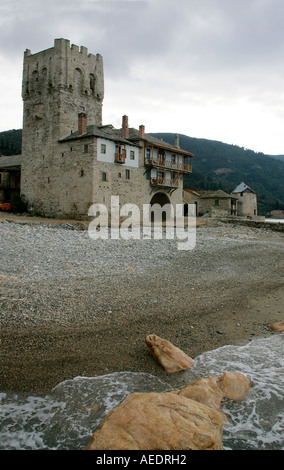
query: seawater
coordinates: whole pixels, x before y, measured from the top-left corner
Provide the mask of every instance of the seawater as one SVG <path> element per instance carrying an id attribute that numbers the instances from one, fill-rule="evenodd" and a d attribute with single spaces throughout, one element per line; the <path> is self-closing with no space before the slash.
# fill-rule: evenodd
<path id="1" fill-rule="evenodd" d="M 98 377 L 79 377 L 59 383 L 50 393 L 40 396 L 33 396 L 25 394 L 14 394 L 0 393 L 0 450 L 81 450 L 86 446 L 95 430 L 105 415 L 132 392 L 163 392 L 172 390 L 172 386 L 154 376 L 143 373 L 120 372 Z M 193 367 L 181 375 L 182 386 L 207 375 L 216 376 L 228 371 L 242 372 L 251 380 L 253 387 L 245 399 L 238 401 L 224 400 L 223 409 L 229 419 L 223 430 L 224 450 L 284 450 L 284 335 L 280 334 L 264 339 L 257 339 L 243 346 L 225 346 L 198 356 Z"/>

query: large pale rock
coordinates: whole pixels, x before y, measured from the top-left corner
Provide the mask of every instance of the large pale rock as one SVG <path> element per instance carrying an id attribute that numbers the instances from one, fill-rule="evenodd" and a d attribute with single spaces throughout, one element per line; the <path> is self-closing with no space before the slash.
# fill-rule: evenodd
<path id="1" fill-rule="evenodd" d="M 204 404 L 221 412 L 221 403 L 224 396 L 222 391 L 217 382 L 217 378 L 210 377 L 202 378 L 193 383 L 191 383 L 182 388 L 178 393 L 179 395 L 184 396 L 191 399 Z"/>
<path id="2" fill-rule="evenodd" d="M 85 450 L 184 450 L 223 450 L 222 433 L 223 423 L 221 414 L 216 410 L 198 402 L 172 392 L 166 393 L 135 393 L 130 395 L 116 408 L 109 412 L 91 438 Z"/>
<path id="3" fill-rule="evenodd" d="M 221 407 L 224 397 L 236 400 L 244 398 L 247 394 L 251 387 L 251 383 L 247 377 L 241 373 L 237 372 L 227 372 L 222 375 L 215 378 L 210 376 L 200 379 L 193 383 L 188 384 L 179 391 L 178 394 L 197 401 L 217 410 L 222 414 L 224 423 L 228 420 Z"/>
<path id="4" fill-rule="evenodd" d="M 147 336 L 145 340 L 147 350 L 158 362 L 162 366 L 166 372 L 172 373 L 190 368 L 194 363 L 193 359 L 186 355 L 183 351 L 176 347 L 167 340 L 163 339 L 156 335 L 152 334 Z"/>
<path id="5" fill-rule="evenodd" d="M 225 397 L 234 400 L 239 400 L 244 398 L 252 387 L 250 380 L 243 374 L 239 372 L 225 372 L 224 374 L 218 377 L 218 384 L 222 391 Z"/>
<path id="6" fill-rule="evenodd" d="M 284 321 L 278 323 L 276 323 L 269 326 L 269 328 L 270 328 L 279 332 L 284 332 Z"/>

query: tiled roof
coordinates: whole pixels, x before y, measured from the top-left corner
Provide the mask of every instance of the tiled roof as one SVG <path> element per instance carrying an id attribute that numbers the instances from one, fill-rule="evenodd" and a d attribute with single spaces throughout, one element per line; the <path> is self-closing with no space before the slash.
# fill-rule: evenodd
<path id="1" fill-rule="evenodd" d="M 18 167 L 22 166 L 21 165 L 21 155 L 12 155 L 14 156 L 10 156 L 0 157 L 0 170 L 3 169 L 8 169 Z"/>
<path id="2" fill-rule="evenodd" d="M 167 149 L 180 153 L 191 156 L 194 156 L 191 152 L 187 151 L 169 143 L 161 139 L 159 139 L 149 134 L 145 133 L 144 138 L 139 137 L 139 132 L 137 129 L 131 128 L 129 130 L 129 139 L 132 140 L 143 140 L 154 146 L 158 146 L 158 147 Z"/>
<path id="3" fill-rule="evenodd" d="M 233 193 L 241 193 L 245 191 L 251 192 L 254 193 L 254 191 L 248 186 L 243 182 L 239 184 L 232 192 Z"/>
<path id="4" fill-rule="evenodd" d="M 206 191 L 198 191 L 199 194 L 201 198 L 231 198 L 231 196 L 223 191 L 223 190 L 210 190 Z"/>
<path id="5" fill-rule="evenodd" d="M 88 137 L 97 137 L 131 145 L 136 145 L 132 142 L 122 137 L 120 132 L 112 127 L 111 125 L 107 126 L 102 126 L 89 125 L 87 128 L 87 133 L 78 136 L 78 131 L 72 133 L 68 136 L 60 140 L 60 142 L 65 142 Z"/>
<path id="6" fill-rule="evenodd" d="M 135 145 L 140 146 L 141 141 L 149 142 L 149 144 L 180 153 L 185 154 L 183 155 L 194 156 L 191 152 L 181 149 L 169 143 L 155 137 L 149 134 L 144 134 L 143 138 L 139 135 L 139 131 L 134 128 L 129 128 L 129 135 L 128 139 L 122 138 L 122 129 L 114 129 L 112 125 L 98 126 L 90 125 L 86 127 L 88 132 L 82 135 L 78 135 L 78 131 L 72 133 L 68 136 L 60 140 L 60 142 L 66 142 L 71 141 L 76 139 L 80 139 L 88 137 L 98 137 L 130 145 Z"/>

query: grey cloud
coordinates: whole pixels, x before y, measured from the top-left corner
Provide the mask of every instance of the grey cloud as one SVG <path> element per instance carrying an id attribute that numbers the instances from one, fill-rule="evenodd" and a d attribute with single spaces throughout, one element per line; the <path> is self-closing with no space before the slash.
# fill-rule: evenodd
<path id="1" fill-rule="evenodd" d="M 78 39 L 93 52 L 100 52 L 104 55 L 106 64 L 109 70 L 122 76 L 128 75 L 130 62 L 156 57 L 170 67 L 180 65 L 184 68 L 201 72 L 220 69 L 234 69 L 266 63 L 280 67 L 279 57 L 283 57 L 283 28 L 284 12 L 282 0 L 188 0 L 178 0 L 174 2 L 167 0 L 129 1 L 92 1 L 84 0 L 79 3 L 72 0 L 60 2 L 52 0 L 46 3 L 33 0 L 11 0 L 0 7 L 0 13 L 2 17 L 2 32 L 0 43 L 11 54 L 21 54 L 26 47 L 36 51 L 52 46 L 54 37 L 65 37 L 74 42 Z"/>
<path id="2" fill-rule="evenodd" d="M 34 0 L 2 0 L 0 7 L 1 35 L 0 39 L 1 55 L 19 60 L 27 47 L 34 53 L 52 46 L 54 38 L 63 37 L 76 44 L 87 46 L 90 52 L 103 54 L 105 75 L 109 88 L 117 92 L 116 81 L 131 102 L 137 94 L 136 83 L 141 85 L 148 104 L 151 99 L 163 103 L 168 100 L 174 104 L 186 104 L 190 110 L 191 104 L 222 103 L 235 101 L 242 98 L 253 103 L 261 102 L 271 110 L 278 104 L 275 114 L 284 104 L 280 101 L 283 93 L 282 79 L 284 71 L 284 15 L 283 0 L 154 0 L 136 1 L 128 0 L 84 0 L 80 2 L 73 0 L 50 0 L 46 2 Z"/>

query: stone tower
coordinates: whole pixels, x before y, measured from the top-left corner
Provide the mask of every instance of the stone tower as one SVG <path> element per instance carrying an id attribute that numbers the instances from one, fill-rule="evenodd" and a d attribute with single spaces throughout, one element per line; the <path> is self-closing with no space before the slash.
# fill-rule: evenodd
<path id="1" fill-rule="evenodd" d="M 23 112 L 22 159 L 22 171 L 21 180 L 22 192 L 31 204 L 37 203 L 40 212 L 40 201 L 44 200 L 45 186 L 48 181 L 49 168 L 57 166 L 60 153 L 58 141 L 78 129 L 78 114 L 82 111 L 88 115 L 88 124 L 102 125 L 102 104 L 104 96 L 104 84 L 103 61 L 101 54 L 88 54 L 87 48 L 82 46 L 70 45 L 70 41 L 65 39 L 55 39 L 54 47 L 34 54 L 29 50 L 25 51 L 24 58 L 22 86 Z"/>

